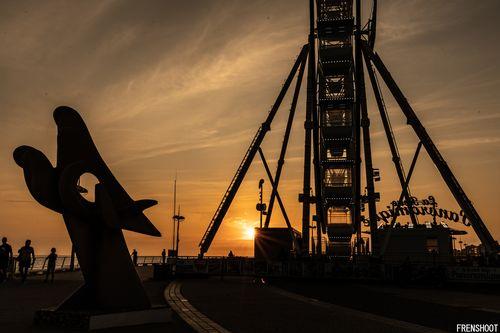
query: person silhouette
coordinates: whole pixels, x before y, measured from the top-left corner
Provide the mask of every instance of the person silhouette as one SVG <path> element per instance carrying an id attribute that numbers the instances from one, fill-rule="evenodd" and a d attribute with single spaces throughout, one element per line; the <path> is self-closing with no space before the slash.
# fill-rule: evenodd
<path id="1" fill-rule="evenodd" d="M 133 249 L 133 251 L 131 255 L 132 257 L 132 259 L 134 266 L 137 266 L 138 254 L 137 250 L 135 249 Z"/>
<path id="2" fill-rule="evenodd" d="M 230 252 L 228 254 L 228 258 L 233 258 L 234 256 L 234 254 L 231 249 Z"/>
<path id="3" fill-rule="evenodd" d="M 7 243 L 7 238 L 3 236 L 2 240 L 2 244 L 0 246 L 0 283 L 7 279 L 10 265 L 12 258 L 13 255 L 12 251 L 12 247 Z"/>
<path id="4" fill-rule="evenodd" d="M 165 264 L 166 260 L 166 251 L 164 248 L 161 253 L 162 260 L 162 264 Z"/>
<path id="5" fill-rule="evenodd" d="M 21 247 L 18 251 L 18 257 L 17 259 L 19 263 L 19 271 L 21 275 L 22 284 L 23 283 L 24 283 L 27 277 L 30 268 L 33 263 L 34 265 L 35 259 L 35 255 L 33 247 L 31 247 L 31 240 L 27 239 L 25 243 L 25 246 Z"/>
<path id="6" fill-rule="evenodd" d="M 53 283 L 54 279 L 55 268 L 57 259 L 56 248 L 51 248 L 51 253 L 47 256 L 45 260 L 47 263 L 47 269 L 45 278 L 45 282 L 48 282 L 49 276 L 50 274 L 51 278 L 51 283 Z"/>

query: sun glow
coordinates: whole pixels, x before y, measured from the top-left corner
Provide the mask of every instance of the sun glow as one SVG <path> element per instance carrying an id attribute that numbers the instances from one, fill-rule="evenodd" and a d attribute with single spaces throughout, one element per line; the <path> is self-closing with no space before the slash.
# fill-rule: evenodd
<path id="1" fill-rule="evenodd" d="M 244 229 L 244 239 L 251 240 L 253 240 L 255 235 L 255 230 L 253 226 L 245 226 Z"/>

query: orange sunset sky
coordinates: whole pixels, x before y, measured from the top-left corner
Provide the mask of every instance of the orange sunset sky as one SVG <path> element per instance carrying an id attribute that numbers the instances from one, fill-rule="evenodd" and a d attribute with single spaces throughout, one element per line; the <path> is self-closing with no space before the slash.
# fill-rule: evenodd
<path id="1" fill-rule="evenodd" d="M 7 236 L 16 250 L 26 238 L 32 238 L 36 253 L 46 253 L 54 245 L 62 255 L 69 252 L 69 240 L 61 217 L 36 203 L 29 194 L 20 169 L 12 159 L 12 150 L 23 143 L 44 151 L 55 164 L 56 131 L 51 112 L 56 106 L 67 105 L 77 109 L 85 120 L 103 157 L 117 178 L 134 199 L 152 198 L 160 202 L 146 213 L 164 236 L 159 239 L 126 232 L 129 249 L 137 248 L 140 255 L 157 255 L 171 244 L 172 189 L 174 176 L 178 175 L 178 197 L 185 220 L 181 227 L 180 253 L 185 256 L 198 254 L 198 243 L 256 130 L 267 114 L 308 34 L 308 0 L 240 1 L 59 1 L 0 1 L 0 168 L 0 236 Z M 500 2 L 493 0 L 472 1 L 380 0 L 377 49 L 495 238 L 500 239 L 500 222 L 498 216 L 500 177 L 500 92 L 499 40 Z M 207 255 L 224 255 L 231 249 L 237 255 L 252 255 L 254 246 L 247 230 L 257 225 L 258 180 L 266 177 L 261 163 L 256 159 Z M 302 187 L 303 131 L 305 92 L 303 88 L 279 190 L 295 227 L 300 228 L 301 208 L 296 198 Z M 380 168 L 382 180 L 375 185 L 382 197 L 378 211 L 397 198 L 400 190 L 372 93 L 367 89 L 375 167 Z M 434 195 L 442 208 L 460 211 L 424 150 L 413 178 L 412 193 L 418 197 Z M 386 102 L 406 169 L 418 141 L 386 90 Z M 290 101 L 287 97 L 265 141 L 264 148 L 274 170 Z M 276 209 L 272 225 L 285 226 Z M 477 243 L 477 239 L 471 235 L 462 238 L 466 243 Z M 372 1 L 365 1 L 365 20 Z M 266 201 L 271 189 L 266 181 L 265 195 Z M 473 230 L 459 225 L 451 225 L 459 229 Z"/>

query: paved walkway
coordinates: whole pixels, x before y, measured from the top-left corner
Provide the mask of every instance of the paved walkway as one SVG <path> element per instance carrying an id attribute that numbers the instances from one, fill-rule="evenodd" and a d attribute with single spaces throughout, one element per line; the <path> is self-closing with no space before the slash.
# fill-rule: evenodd
<path id="1" fill-rule="evenodd" d="M 50 332 L 53 330 L 41 330 L 33 327 L 32 322 L 35 311 L 41 308 L 51 307 L 60 303 L 77 288 L 80 286 L 83 280 L 80 272 L 65 272 L 56 274 L 54 283 L 44 283 L 42 276 L 31 276 L 25 284 L 21 284 L 19 280 L 15 280 L 0 284 L 0 332 Z M 100 332 L 159 332 L 174 332 L 187 333 L 194 332 L 190 327 L 177 317 L 171 323 L 144 325 L 136 327 L 123 327 L 112 329 L 100 330 Z M 152 275 L 152 267 L 140 267 L 138 270 L 152 303 L 157 304 L 165 304 L 163 293 L 168 283 L 149 280 Z"/>
<path id="2" fill-rule="evenodd" d="M 312 283 L 298 283 L 282 281 L 277 282 L 278 286 L 291 292 L 357 310 L 413 323 L 424 326 L 455 332 L 457 323 L 500 323 L 500 293 L 498 289 L 491 285 L 488 293 L 482 288 L 463 287 L 450 289 L 425 287 L 399 287 L 370 283 L 363 284 L 346 281 L 328 281 Z"/>
<path id="3" fill-rule="evenodd" d="M 173 311 L 179 315 L 179 317 L 192 327 L 198 333 L 208 332 L 219 333 L 230 333 L 226 329 L 210 319 L 191 305 L 187 299 L 185 299 L 181 292 L 181 282 L 176 281 L 169 284 L 165 290 L 165 298 Z"/>
<path id="4" fill-rule="evenodd" d="M 138 268 L 152 303 L 161 304 L 167 300 L 178 314 L 172 323 L 103 330 L 107 332 L 244 332 L 316 332 L 368 332 L 372 333 L 383 332 L 434 332 L 451 329 L 457 323 L 498 323 L 500 319 L 500 292 L 478 292 L 421 288 L 402 288 L 391 286 L 364 285 L 347 282 L 292 282 L 280 281 L 271 286 L 249 278 L 233 277 L 183 280 L 170 283 L 149 280 L 152 274 L 151 267 Z M 58 304 L 83 282 L 79 272 L 57 274 L 55 284 L 43 283 L 43 277 L 33 276 L 23 286 L 18 279 L 0 285 L 0 332 L 38 332 L 32 325 L 33 314 L 36 310 Z"/>
<path id="5" fill-rule="evenodd" d="M 398 332 L 441 332 L 438 330 L 403 321 L 328 303 L 286 291 L 280 288 L 266 286 L 256 282 L 250 278 L 231 278 L 227 277 L 223 280 L 216 278 L 197 280 L 186 280 L 182 282 L 180 298 L 185 298 L 189 303 L 188 307 L 202 313 L 228 331 L 237 332 L 358 332 L 385 333 Z M 196 330 L 200 332 L 207 332 L 210 330 Z M 190 320 L 196 320 L 195 316 L 191 316 Z"/>
<path id="6" fill-rule="evenodd" d="M 481 292 L 474 292 L 466 289 L 460 290 L 440 289 L 436 288 L 431 290 L 413 287 L 414 288 L 400 288 L 392 286 L 374 286 L 370 287 L 364 286 L 366 288 L 387 294 L 395 295 L 407 299 L 411 299 L 424 302 L 439 304 L 450 307 L 459 306 L 472 310 L 481 310 L 487 312 L 500 314 L 500 291 L 498 285 L 494 291 L 492 286 L 488 287 L 483 285 Z"/>

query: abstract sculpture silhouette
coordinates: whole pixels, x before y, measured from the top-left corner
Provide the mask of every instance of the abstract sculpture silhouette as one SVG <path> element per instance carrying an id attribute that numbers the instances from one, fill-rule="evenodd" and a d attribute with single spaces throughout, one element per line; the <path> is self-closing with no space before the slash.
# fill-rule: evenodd
<path id="1" fill-rule="evenodd" d="M 23 146 L 16 148 L 13 155 L 17 164 L 23 168 L 26 184 L 32 196 L 42 205 L 63 215 L 68 232 L 75 249 L 79 264 L 85 280 L 84 285 L 58 307 L 58 310 L 93 310 L 108 311 L 150 308 L 150 302 L 130 258 L 123 234 L 123 229 L 153 236 L 162 236 L 142 211 L 156 204 L 154 200 L 133 201 L 115 178 L 102 159 L 83 120 L 75 109 L 62 106 L 55 109 L 53 116 L 58 129 L 57 144 L 57 167 L 53 167 L 47 157 L 41 152 L 29 146 Z M 99 182 L 95 187 L 95 202 L 88 201 L 81 196 L 77 188 L 78 180 L 85 172 L 95 176 Z"/>

